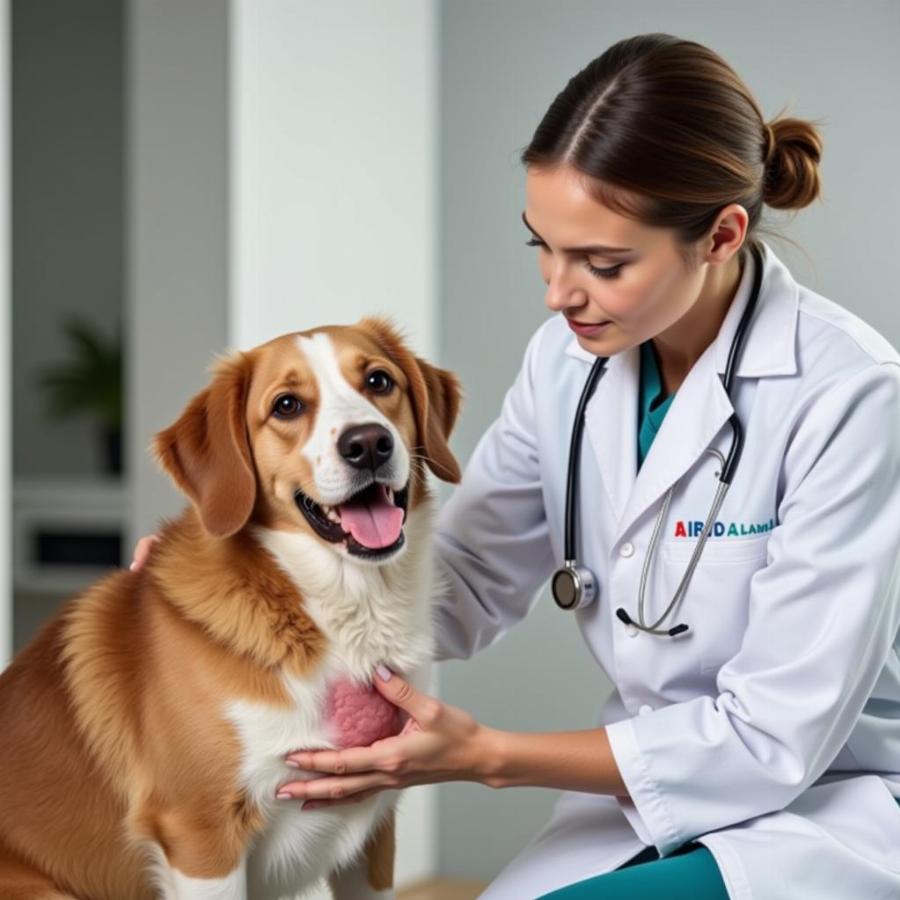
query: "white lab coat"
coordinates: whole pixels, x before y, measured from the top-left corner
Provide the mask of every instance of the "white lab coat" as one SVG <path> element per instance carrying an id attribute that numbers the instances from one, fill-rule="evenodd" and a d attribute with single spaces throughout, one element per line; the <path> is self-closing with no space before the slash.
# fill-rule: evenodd
<path id="1" fill-rule="evenodd" d="M 573 615 L 590 651 L 616 688 L 595 721 L 604 727 L 631 798 L 563 791 L 550 822 L 481 895 L 488 900 L 522 900 L 615 868 L 650 844 L 664 857 L 690 839 L 708 846 L 723 875 L 731 900 L 900 898 L 900 721 L 900 356 L 887 340 L 850 312 L 796 282 L 765 243 L 761 293 L 735 378 L 734 399 L 746 435 L 743 455 L 711 536 L 683 601 L 663 624 L 688 623 L 690 631 L 674 639 L 640 633 L 614 616 L 620 604 L 636 619 L 639 580 L 653 525 L 667 489 L 677 482 L 646 586 L 645 622 L 653 624 L 673 597 L 715 493 L 718 462 L 705 448 L 729 452 L 732 408 L 722 382 L 729 346 L 752 287 L 752 257 L 717 337 L 694 365 L 678 390 L 639 473 L 637 469 L 638 348 L 612 356 L 587 408 L 580 480 L 578 557 L 598 578 L 599 602 Z M 484 435 L 437 523 L 437 562 L 449 585 L 436 599 L 439 658 L 464 658 L 495 641 L 534 605 L 536 592 L 562 560 L 565 478 L 574 411 L 593 358 L 557 314 L 536 330 L 498 419 Z M 697 531 L 679 537 L 678 523 L 692 523 Z"/>

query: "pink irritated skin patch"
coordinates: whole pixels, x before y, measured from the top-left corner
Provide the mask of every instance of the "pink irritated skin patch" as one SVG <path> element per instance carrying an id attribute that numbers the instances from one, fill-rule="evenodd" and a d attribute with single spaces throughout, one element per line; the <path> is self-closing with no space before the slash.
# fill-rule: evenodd
<path id="1" fill-rule="evenodd" d="M 339 679 L 329 683 L 325 706 L 325 718 L 333 732 L 333 740 L 340 747 L 368 746 L 376 741 L 399 734 L 403 724 L 399 709 L 388 701 L 372 685 L 362 685 L 347 679 Z"/>

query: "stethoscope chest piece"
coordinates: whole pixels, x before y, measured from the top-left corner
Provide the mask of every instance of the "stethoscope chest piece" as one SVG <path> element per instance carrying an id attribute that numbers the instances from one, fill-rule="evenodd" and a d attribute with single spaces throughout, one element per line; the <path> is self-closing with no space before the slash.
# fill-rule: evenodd
<path id="1" fill-rule="evenodd" d="M 596 583 L 592 572 L 586 566 L 579 566 L 573 561 L 566 561 L 563 567 L 555 571 L 551 579 L 551 592 L 556 603 L 561 609 L 572 610 L 590 605 L 596 598 Z"/>

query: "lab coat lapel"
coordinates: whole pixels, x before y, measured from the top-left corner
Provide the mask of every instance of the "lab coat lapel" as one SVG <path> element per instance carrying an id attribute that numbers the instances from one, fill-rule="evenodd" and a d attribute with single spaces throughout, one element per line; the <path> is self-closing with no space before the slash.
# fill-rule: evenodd
<path id="1" fill-rule="evenodd" d="M 633 485 L 616 530 L 616 540 L 682 476 L 693 466 L 731 416 L 733 408 L 720 378 L 715 370 L 715 345 L 711 344 L 694 365 L 677 391 Z"/>

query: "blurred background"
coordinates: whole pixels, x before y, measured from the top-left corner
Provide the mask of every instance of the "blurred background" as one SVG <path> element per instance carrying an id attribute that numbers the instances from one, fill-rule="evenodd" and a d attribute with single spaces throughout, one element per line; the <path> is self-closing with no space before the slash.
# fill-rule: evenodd
<path id="1" fill-rule="evenodd" d="M 147 446 L 205 383 L 213 353 L 252 346 L 283 332 L 380 313 L 396 316 L 420 354 L 459 372 L 468 396 L 452 445 L 463 462 L 496 414 L 531 334 L 545 317 L 541 279 L 522 223 L 524 172 L 516 159 L 549 104 L 571 76 L 618 39 L 659 30 L 705 43 L 724 56 L 749 85 L 768 119 L 779 111 L 824 122 L 823 199 L 788 221 L 767 212 L 766 222 L 792 240 L 770 243 L 799 281 L 854 311 L 900 347 L 897 147 L 900 143 L 900 5 L 894 0 L 741 3 L 718 0 L 658 0 L 630 4 L 576 0 L 2 0 L 0 14 L 0 343 L 5 364 L 0 380 L 0 573 L 0 667 L 4 666 L 66 598 L 111 568 L 129 564 L 135 540 L 181 509 L 184 499 L 154 465 Z M 592 662 L 572 622 L 544 595 L 528 620 L 473 660 L 439 665 L 433 690 L 491 726 L 524 732 L 589 728 L 611 686 Z M 408 897 L 472 898 L 538 832 L 558 794 L 542 789 L 496 790 L 457 782 L 410 789 L 401 802 L 397 881 Z M 443 893 L 423 894 L 425 882 L 441 883 Z"/>

